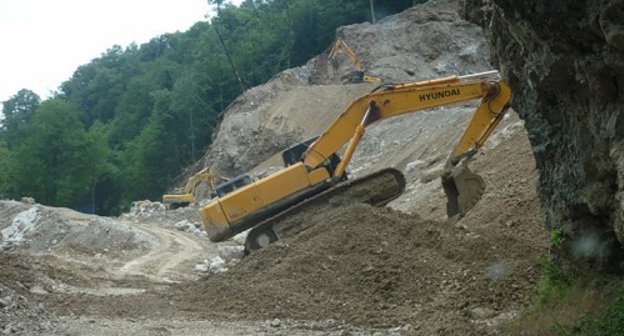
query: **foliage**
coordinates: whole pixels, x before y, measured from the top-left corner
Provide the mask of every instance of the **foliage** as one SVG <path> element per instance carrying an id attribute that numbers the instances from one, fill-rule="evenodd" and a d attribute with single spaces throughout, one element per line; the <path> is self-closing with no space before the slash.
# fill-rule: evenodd
<path id="1" fill-rule="evenodd" d="M 540 259 L 540 263 L 544 272 L 543 278 L 541 279 L 536 288 L 536 292 L 541 303 L 544 304 L 561 298 L 569 287 L 573 284 L 573 277 L 567 273 L 549 256 L 544 256 Z"/>
<path id="2" fill-rule="evenodd" d="M 5 198 L 10 187 L 10 181 L 8 172 L 10 163 L 10 153 L 8 149 L 4 143 L 0 141 L 0 198 Z"/>
<path id="3" fill-rule="evenodd" d="M 71 103 L 58 99 L 52 99 L 43 103 L 38 109 L 27 129 L 29 135 L 24 142 L 18 145 L 10 162 L 9 175 L 14 184 L 14 191 L 17 195 L 30 196 L 45 204 L 78 206 L 82 205 L 89 194 L 90 188 L 101 173 L 99 168 L 93 170 L 93 165 L 100 165 L 106 158 L 95 156 L 103 152 L 98 147 L 103 145 L 95 143 L 84 129 L 78 117 L 79 113 L 77 107 Z"/>
<path id="4" fill-rule="evenodd" d="M 598 314 L 589 314 L 577 321 L 559 329 L 558 335 L 582 335 L 591 336 L 614 335 L 622 334 L 624 330 L 624 288 L 620 288 L 613 303 L 607 307 L 604 311 Z"/>
<path id="5" fill-rule="evenodd" d="M 90 201 L 89 206 L 90 212 L 101 214 L 107 214 L 113 212 L 109 207 L 112 206 L 108 193 L 98 191 L 103 190 L 103 183 L 116 174 L 117 168 L 112 162 L 113 152 L 107 142 L 107 138 L 106 127 L 97 121 L 89 130 L 86 136 L 88 151 L 85 156 L 87 164 L 85 168 L 89 172 Z M 108 208 L 106 204 L 109 204 Z"/>
<path id="6" fill-rule="evenodd" d="M 263 83 L 280 71 L 303 63 L 329 46 L 338 26 L 370 20 L 370 0 L 246 0 L 238 8 L 220 0 L 210 0 L 219 4 L 219 14 L 208 22 L 198 22 L 186 32 L 161 35 L 142 45 L 112 46 L 98 58 L 78 67 L 71 78 L 62 84 L 55 96 L 44 102 L 30 90 L 22 90 L 3 105 L 5 119 L 0 130 L 0 157 L 0 177 L 0 193 L 13 197 L 32 196 L 42 203 L 75 207 L 104 214 L 116 213 L 133 200 L 145 198 L 158 199 L 182 169 L 198 160 L 209 145 L 223 111 L 244 89 Z M 375 3 L 377 19 L 404 9 L 423 0 L 394 0 Z"/>
<path id="7" fill-rule="evenodd" d="M 131 184 L 136 187 L 129 191 L 123 196 L 127 202 L 145 197 L 155 199 L 159 198 L 165 188 L 171 181 L 173 177 L 172 172 L 175 172 L 179 161 L 175 137 L 168 136 L 171 127 L 175 126 L 173 115 L 169 113 L 169 107 L 171 103 L 171 93 L 165 89 L 154 93 L 154 111 L 146 126 L 137 137 L 130 142 L 127 149 L 123 154 L 123 179 L 126 184 Z"/>
<path id="8" fill-rule="evenodd" d="M 536 287 L 537 301 L 532 307 L 525 311 L 514 321 L 507 325 L 506 333 L 511 334 L 542 335 L 585 335 L 589 336 L 608 335 L 620 335 L 624 329 L 624 283 L 618 276 L 583 276 L 571 274 L 562 269 L 551 257 L 546 256 L 539 259 L 543 272 L 543 277 Z"/>
<path id="9" fill-rule="evenodd" d="M 32 91 L 23 88 L 7 101 L 3 102 L 3 107 L 2 111 L 4 115 L 0 129 L 0 139 L 5 141 L 9 148 L 13 147 L 27 136 L 26 125 L 31 122 L 35 111 L 41 102 L 40 97 Z"/>
<path id="10" fill-rule="evenodd" d="M 560 229 L 555 229 L 551 231 L 550 239 L 550 243 L 552 247 L 559 247 L 564 242 L 565 238 L 565 237 L 562 230 Z"/>

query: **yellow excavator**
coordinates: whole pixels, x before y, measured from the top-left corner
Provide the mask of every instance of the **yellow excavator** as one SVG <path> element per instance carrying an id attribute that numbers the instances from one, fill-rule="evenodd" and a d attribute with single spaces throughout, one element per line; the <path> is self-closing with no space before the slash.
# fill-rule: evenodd
<path id="1" fill-rule="evenodd" d="M 208 237 L 215 242 L 222 241 L 252 227 L 247 236 L 245 247 L 248 252 L 262 248 L 279 239 L 291 236 L 307 228 L 311 222 L 306 216 L 310 214 L 322 214 L 327 204 L 335 204 L 336 200 L 346 200 L 350 203 L 364 203 L 381 206 L 398 197 L 405 189 L 405 178 L 398 169 L 388 168 L 355 180 L 347 180 L 346 168 L 367 127 L 377 121 L 430 108 L 480 99 L 480 103 L 474 112 L 462 136 L 446 161 L 441 178 L 443 187 L 447 196 L 447 213 L 450 218 L 463 217 L 480 199 L 485 189 L 484 181 L 480 176 L 470 171 L 467 165 L 502 120 L 509 106 L 512 90 L 500 79 L 497 70 L 464 76 L 454 76 L 426 81 L 397 84 L 384 84 L 352 102 L 340 116 L 318 137 L 296 145 L 282 152 L 285 167 L 277 172 L 222 195 L 203 207 L 200 212 Z M 342 159 L 337 153 L 348 143 Z"/>
<path id="2" fill-rule="evenodd" d="M 215 190 L 215 179 L 211 169 L 209 168 L 205 168 L 190 177 L 182 188 L 175 189 L 172 194 L 166 194 L 162 196 L 162 202 L 171 209 L 175 209 L 180 207 L 184 207 L 196 201 L 195 190 L 198 185 L 202 182 L 207 182 L 211 190 Z"/>
<path id="3" fill-rule="evenodd" d="M 362 63 L 356 54 L 341 38 L 337 38 L 334 42 L 328 56 L 328 62 L 335 60 L 340 50 L 342 50 L 347 57 L 354 65 L 356 69 L 351 75 L 349 82 L 354 83 L 360 83 L 364 82 L 371 83 L 379 83 L 383 80 L 381 78 L 368 75 L 365 75 L 363 69 L 363 65 Z"/>

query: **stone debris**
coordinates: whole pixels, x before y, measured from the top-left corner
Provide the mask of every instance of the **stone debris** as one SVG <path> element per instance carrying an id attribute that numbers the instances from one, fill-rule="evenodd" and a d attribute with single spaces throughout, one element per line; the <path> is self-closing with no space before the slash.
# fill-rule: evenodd
<path id="1" fill-rule="evenodd" d="M 244 246 L 248 233 L 248 231 L 244 231 L 234 236 L 231 240 L 237 244 L 241 246 Z"/>
<path id="2" fill-rule="evenodd" d="M 230 260 L 236 259 L 241 260 L 244 256 L 244 247 L 241 245 L 233 246 L 225 245 L 222 245 L 218 246 L 218 252 L 220 257 L 227 262 L 232 261 Z"/>
<path id="3" fill-rule="evenodd" d="M 49 335 L 56 334 L 58 320 L 53 316 L 40 304 L 38 304 L 19 294 L 13 290 L 0 283 L 0 333 L 4 335 L 23 335 L 28 336 L 33 335 Z"/>
<path id="4" fill-rule="evenodd" d="M 36 204 L 36 202 L 34 198 L 30 197 L 23 197 L 19 200 L 23 203 L 32 205 Z"/>
<path id="5" fill-rule="evenodd" d="M 9 245 L 20 246 L 24 241 L 26 235 L 36 229 L 39 223 L 41 216 L 37 207 L 33 207 L 16 215 L 9 226 L 0 231 L 0 248 L 3 248 Z"/>
<path id="6" fill-rule="evenodd" d="M 218 251 L 218 255 L 202 261 L 194 266 L 194 271 L 206 275 L 210 275 L 227 271 L 242 260 L 244 256 L 244 245 L 220 245 L 217 247 Z"/>
<path id="7" fill-rule="evenodd" d="M 166 211 L 167 209 L 166 205 L 160 202 L 145 200 L 137 201 L 133 202 L 129 211 L 125 216 L 149 216 L 155 213 Z"/>
<path id="8" fill-rule="evenodd" d="M 205 235 L 205 231 L 203 230 L 203 226 L 198 222 L 192 222 L 188 220 L 183 220 L 173 224 L 173 226 L 176 230 L 181 231 L 187 232 L 196 235 Z"/>
<path id="9" fill-rule="evenodd" d="M 194 271 L 201 273 L 205 275 L 210 275 L 225 272 L 229 270 L 229 267 L 235 265 L 239 260 L 232 259 L 228 264 L 224 259 L 219 256 L 215 256 L 210 259 L 197 264 L 193 267 Z"/>

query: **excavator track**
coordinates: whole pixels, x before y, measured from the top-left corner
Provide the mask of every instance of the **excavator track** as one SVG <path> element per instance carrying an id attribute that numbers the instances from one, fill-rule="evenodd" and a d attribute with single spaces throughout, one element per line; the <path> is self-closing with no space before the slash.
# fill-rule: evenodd
<path id="1" fill-rule="evenodd" d="M 249 231 L 245 245 L 246 253 L 258 250 L 277 240 L 291 237 L 325 219 L 326 213 L 324 209 L 331 206 L 338 206 L 356 203 L 363 203 L 375 206 L 383 206 L 401 195 L 405 188 L 406 183 L 404 175 L 398 170 L 393 168 L 387 168 L 361 178 L 340 183 L 291 207 L 284 211 L 262 222 Z"/>

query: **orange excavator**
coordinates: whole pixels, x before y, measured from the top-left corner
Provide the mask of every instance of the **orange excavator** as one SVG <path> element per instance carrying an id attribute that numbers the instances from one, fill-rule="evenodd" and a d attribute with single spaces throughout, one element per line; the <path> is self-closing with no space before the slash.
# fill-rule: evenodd
<path id="1" fill-rule="evenodd" d="M 335 121 L 318 137 L 291 147 L 282 153 L 284 168 L 270 175 L 222 195 L 203 207 L 200 211 L 203 223 L 210 239 L 216 242 L 225 240 L 240 232 L 252 228 L 247 235 L 246 248 L 248 252 L 262 248 L 279 239 L 291 236 L 305 229 L 314 222 L 305 217 L 310 214 L 322 214 L 324 207 L 334 199 L 346 199 L 351 203 L 359 202 L 379 206 L 386 204 L 400 195 L 405 189 L 405 178 L 398 169 L 388 168 L 355 180 L 348 180 L 346 169 L 367 127 L 379 121 L 404 114 L 479 99 L 479 103 L 461 138 L 448 157 L 441 178 L 443 187 L 447 196 L 447 212 L 449 217 L 462 217 L 480 200 L 485 188 L 484 180 L 467 166 L 503 118 L 509 106 L 512 91 L 499 77 L 497 70 L 472 75 L 447 77 L 427 81 L 380 85 L 371 92 L 353 101 Z M 346 144 L 342 158 L 337 155 Z"/>
<path id="2" fill-rule="evenodd" d="M 215 190 L 215 178 L 210 168 L 204 168 L 197 173 L 191 176 L 186 182 L 183 188 L 175 189 L 172 193 L 163 195 L 162 198 L 163 203 L 171 209 L 188 206 L 191 203 L 196 202 L 196 198 L 195 191 L 198 185 L 203 182 L 207 183 L 211 190 Z"/>
<path id="3" fill-rule="evenodd" d="M 349 81 L 352 83 L 361 83 L 365 82 L 370 83 L 379 83 L 383 80 L 381 78 L 368 75 L 365 74 L 363 70 L 363 65 L 361 61 L 354 51 L 340 38 L 337 38 L 334 42 L 328 56 L 328 61 L 330 62 L 336 59 L 338 53 L 342 50 L 349 60 L 353 63 L 355 67 L 355 71 L 351 75 Z"/>

